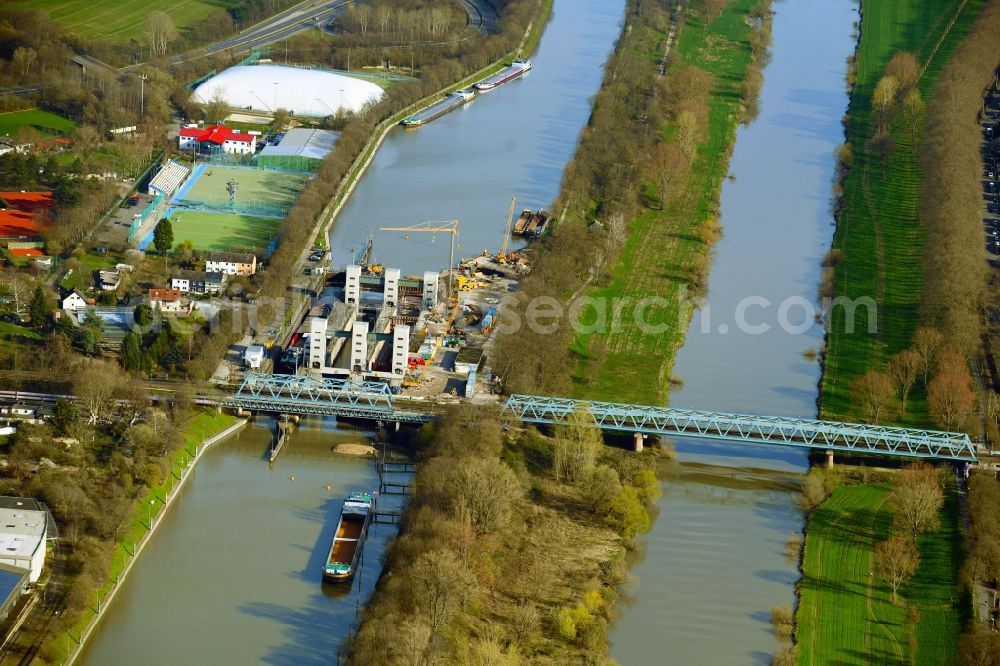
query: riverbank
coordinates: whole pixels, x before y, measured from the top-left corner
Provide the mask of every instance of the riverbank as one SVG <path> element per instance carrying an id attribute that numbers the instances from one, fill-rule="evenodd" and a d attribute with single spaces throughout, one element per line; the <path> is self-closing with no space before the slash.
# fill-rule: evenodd
<path id="1" fill-rule="evenodd" d="M 670 14 L 654 4 L 636 0 L 630 4 L 627 22 L 574 159 L 566 169 L 560 196 L 552 208 L 561 214 L 552 236 L 545 239 L 532 272 L 519 286 L 518 302 L 504 318 L 524 320 L 526 304 L 539 297 L 553 297 L 569 308 L 556 333 L 521 329 L 499 338 L 494 368 L 510 392 L 546 393 L 663 404 L 669 391 L 674 354 L 683 339 L 693 307 L 688 296 L 703 294 L 710 264 L 709 252 L 722 230 L 716 219 L 720 186 L 725 175 L 737 127 L 760 84 L 744 80 L 753 60 L 765 57 L 769 23 L 767 5 L 756 0 L 733 0 L 719 12 L 695 2 Z M 523 349 L 536 349 L 537 362 L 523 363 Z"/>
<path id="2" fill-rule="evenodd" d="M 424 426 L 419 436 L 421 459 L 415 493 L 405 510 L 401 532 L 386 557 L 386 571 L 366 610 L 347 662 L 358 665 L 394 663 L 516 663 L 522 659 L 534 664 L 606 663 L 608 621 L 626 574 L 625 551 L 650 524 L 649 506 L 658 496 L 659 486 L 652 468 L 655 458 L 651 451 L 641 454 L 604 446 L 599 432 L 585 428 L 565 428 L 550 439 L 533 430 L 503 430 L 498 417 L 458 407 L 435 426 Z"/>
<path id="3" fill-rule="evenodd" d="M 922 100 L 931 100 L 937 78 L 979 14 L 984 0 L 903 0 L 899 2 L 864 2 L 858 45 L 848 82 L 853 85 L 849 109 L 845 119 L 846 147 L 841 150 L 842 177 L 836 209 L 837 224 L 825 275 L 824 297 L 874 300 L 876 310 L 870 323 L 868 309 L 858 307 L 850 329 L 845 308 L 837 307 L 829 314 L 819 409 L 823 418 L 857 420 L 865 416 L 853 383 L 867 371 L 883 369 L 890 358 L 909 347 L 915 330 L 928 315 L 924 301 L 926 229 L 919 223 L 919 210 L 925 182 L 918 158 L 918 147 L 925 137 L 925 112 L 915 103 L 912 112 L 891 111 L 884 132 L 876 137 L 885 118 L 873 108 L 874 91 L 894 54 L 905 51 L 914 54 L 919 69 L 914 87 Z M 905 414 L 886 417 L 908 426 L 927 426 L 931 421 L 924 387 L 917 385 L 907 401 Z"/>
<path id="4" fill-rule="evenodd" d="M 134 506 L 128 527 L 117 541 L 108 579 L 97 591 L 95 597 L 96 605 L 81 617 L 61 638 L 54 641 L 51 649 L 55 655 L 62 655 L 55 660 L 68 666 L 75 662 L 131 571 L 134 564 L 155 533 L 167 511 L 178 496 L 206 450 L 214 444 L 225 439 L 246 425 L 248 421 L 224 414 L 201 413 L 195 416 L 183 430 L 184 446 L 172 455 L 169 474 L 164 482 L 150 489 Z"/>
<path id="5" fill-rule="evenodd" d="M 956 585 L 964 559 L 958 495 L 953 478 L 946 486 L 945 504 L 939 513 L 940 527 L 918 537 L 920 563 L 913 577 L 899 589 L 900 601 L 893 603 L 890 585 L 873 573 L 878 569 L 873 556 L 876 544 L 893 535 L 893 519 L 890 496 L 896 473 L 853 470 L 836 473 L 832 495 L 809 514 L 802 560 L 802 578 L 798 587 L 799 602 L 796 613 L 797 662 L 800 666 L 857 661 L 862 658 L 881 663 L 950 663 L 956 652 L 959 634 L 970 613 L 968 596 Z"/>

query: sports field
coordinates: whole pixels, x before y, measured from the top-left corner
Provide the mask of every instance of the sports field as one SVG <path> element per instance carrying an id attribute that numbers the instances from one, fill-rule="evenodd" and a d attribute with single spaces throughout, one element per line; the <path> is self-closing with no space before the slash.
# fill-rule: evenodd
<path id="1" fill-rule="evenodd" d="M 236 168 L 223 166 L 207 165 L 190 187 L 178 194 L 175 198 L 188 203 L 200 202 L 212 207 L 228 208 L 229 195 L 227 189 L 227 183 L 232 180 L 237 181 L 236 207 L 240 212 L 265 211 L 280 214 L 290 209 L 305 183 L 307 176 L 293 173 Z"/>
<path id="2" fill-rule="evenodd" d="M 169 217 L 173 230 L 175 245 L 190 239 L 195 249 L 201 250 L 226 251 L 249 250 L 259 254 L 266 249 L 278 227 L 280 219 L 248 216 L 244 215 L 183 210 L 175 210 Z"/>
<path id="3" fill-rule="evenodd" d="M 43 134 L 50 135 L 69 132 L 73 130 L 75 126 L 74 122 L 57 114 L 37 109 L 0 113 L 0 135 L 13 135 L 20 129 L 24 127 L 30 127 Z"/>
<path id="4" fill-rule="evenodd" d="M 238 0 L 15 0 L 15 4 L 36 9 L 46 10 L 51 18 L 63 24 L 69 31 L 88 38 L 115 43 L 127 42 L 130 38 L 142 42 L 143 23 L 147 14 L 154 10 L 161 10 L 168 13 L 178 29 L 182 30 L 206 16 L 215 9 L 226 9 L 236 4 Z"/>

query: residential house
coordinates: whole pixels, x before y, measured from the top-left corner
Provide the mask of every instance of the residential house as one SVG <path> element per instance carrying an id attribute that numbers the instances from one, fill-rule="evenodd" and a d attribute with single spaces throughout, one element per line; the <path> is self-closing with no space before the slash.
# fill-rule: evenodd
<path id="1" fill-rule="evenodd" d="M 220 272 L 213 272 L 181 270 L 175 273 L 171 280 L 171 288 L 184 293 L 207 294 L 216 294 L 222 291 L 224 284 L 224 275 Z"/>
<path id="2" fill-rule="evenodd" d="M 255 255 L 251 253 L 209 252 L 206 259 L 206 272 L 218 272 L 228 275 L 255 275 L 257 268 L 257 260 Z"/>
<path id="3" fill-rule="evenodd" d="M 185 302 L 181 291 L 174 289 L 165 289 L 151 288 L 148 293 L 149 302 L 152 307 L 157 308 L 164 313 L 177 313 L 190 311 L 190 304 Z"/>
<path id="4" fill-rule="evenodd" d="M 89 300 L 78 290 L 74 289 L 62 298 L 61 309 L 69 311 L 74 311 L 86 308 L 90 305 L 93 305 L 93 301 Z"/>
<path id="5" fill-rule="evenodd" d="M 178 135 L 178 146 L 180 150 L 195 150 L 203 154 L 217 154 L 221 153 L 254 155 L 256 148 L 256 135 L 246 133 L 229 128 L 223 125 L 215 125 L 204 128 L 189 125 L 180 129 Z"/>
<path id="6" fill-rule="evenodd" d="M 106 291 L 114 291 L 118 289 L 121 279 L 118 271 L 103 270 L 98 272 L 98 285 L 101 290 Z"/>

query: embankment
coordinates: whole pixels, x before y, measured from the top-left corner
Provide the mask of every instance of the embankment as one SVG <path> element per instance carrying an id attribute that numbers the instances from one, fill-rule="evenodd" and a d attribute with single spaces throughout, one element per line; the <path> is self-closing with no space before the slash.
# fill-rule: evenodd
<path id="1" fill-rule="evenodd" d="M 734 0 L 716 10 L 716 3 L 692 2 L 670 13 L 652 0 L 635 0 L 629 4 L 626 27 L 605 72 L 605 79 L 576 154 L 565 173 L 561 194 L 553 208 L 561 214 L 552 236 L 544 238 L 532 273 L 520 284 L 516 311 L 507 313 L 514 320 L 524 321 L 527 304 L 540 297 L 556 298 L 569 314 L 546 327 L 525 327 L 499 338 L 493 368 L 510 392 L 539 392 L 661 404 L 668 396 L 674 353 L 683 340 L 692 309 L 689 296 L 703 293 L 710 264 L 710 248 L 722 231 L 716 219 L 721 182 L 726 173 L 738 123 L 751 115 L 761 77 L 748 75 L 766 55 L 770 23 L 767 2 Z"/>

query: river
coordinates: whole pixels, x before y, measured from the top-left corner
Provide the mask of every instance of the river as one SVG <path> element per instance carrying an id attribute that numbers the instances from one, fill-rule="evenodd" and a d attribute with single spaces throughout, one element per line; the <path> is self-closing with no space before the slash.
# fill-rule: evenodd
<path id="1" fill-rule="evenodd" d="M 844 139 L 840 121 L 848 102 L 845 81 L 846 59 L 854 52 L 853 23 L 859 18 L 856 3 L 849 0 L 781 0 L 774 2 L 773 42 L 756 121 L 738 131 L 728 178 L 721 191 L 721 219 L 725 234 L 717 246 L 710 277 L 707 311 L 696 313 L 674 368 L 685 384 L 671 393 L 671 406 L 762 414 L 815 417 L 819 364 L 803 353 L 821 348 L 823 329 L 813 319 L 821 259 L 829 246 L 834 224 L 830 210 L 835 148 Z M 690 478 L 665 465 L 658 517 L 632 572 L 638 582 L 612 630 L 612 654 L 621 664 L 767 664 L 778 646 L 770 630 L 770 608 L 794 602 L 795 566 L 784 555 L 785 542 L 804 525 L 791 492 L 767 484 L 769 477 L 800 473 L 806 469 L 805 453 L 764 448 L 710 445 L 692 440 L 676 441 L 682 471 L 707 464 L 728 468 Z M 747 472 L 751 468 L 773 469 L 772 474 Z M 734 469 L 745 480 L 739 484 L 731 478 Z"/>
<path id="2" fill-rule="evenodd" d="M 121 589 L 79 662 L 86 664 L 331 664 L 354 619 L 358 603 L 365 604 L 379 572 L 381 555 L 394 530 L 378 525 L 365 549 L 365 570 L 347 595 L 336 595 L 320 584 L 320 570 L 344 494 L 377 486 L 372 461 L 331 454 L 331 446 L 339 441 L 359 441 L 359 434 L 334 430 L 332 422 L 304 422 L 271 470 L 263 457 L 270 438 L 266 420 L 208 451 Z M 519 207 L 543 207 L 556 197 L 565 165 L 571 157 L 602 77 L 604 64 L 618 36 L 625 0 L 557 0 L 530 75 L 501 87 L 418 130 L 395 130 L 387 139 L 334 226 L 331 246 L 336 264 L 342 265 L 377 226 L 401 226 L 429 220 L 460 219 L 460 240 L 467 254 L 500 247 L 511 194 L 517 194 Z M 441 270 L 447 265 L 448 239 L 417 235 L 405 242 L 400 234 L 377 234 L 376 257 L 387 265 L 408 271 Z"/>
<path id="3" fill-rule="evenodd" d="M 449 258 L 448 234 L 377 232 L 381 226 L 408 226 L 428 221 L 460 220 L 457 258 L 501 249 L 511 197 L 517 195 L 517 209 L 546 207 L 557 197 L 564 168 L 574 153 L 578 137 L 589 115 L 592 98 L 599 87 L 605 61 L 619 35 L 625 0 L 557 0 L 538 52 L 532 56 L 533 69 L 525 77 L 478 96 L 466 105 L 416 129 L 394 131 L 379 150 L 371 166 L 332 227 L 333 266 L 347 265 L 372 232 L 377 262 L 410 273 L 445 269 Z"/>

